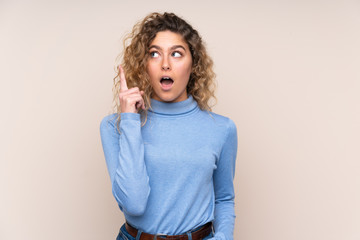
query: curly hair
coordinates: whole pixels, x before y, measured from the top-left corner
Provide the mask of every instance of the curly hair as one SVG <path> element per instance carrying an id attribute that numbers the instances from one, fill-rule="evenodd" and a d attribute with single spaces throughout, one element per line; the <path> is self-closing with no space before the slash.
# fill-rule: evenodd
<path id="1" fill-rule="evenodd" d="M 207 53 L 203 42 L 197 31 L 185 21 L 173 13 L 166 12 L 162 14 L 155 12 L 147 16 L 133 27 L 132 32 L 125 36 L 123 43 L 124 45 L 124 52 L 118 56 L 118 59 L 124 56 L 121 65 L 125 72 L 126 81 L 129 88 L 136 87 L 144 91 L 143 97 L 145 104 L 145 110 L 139 110 L 142 117 L 142 123 L 145 124 L 147 117 L 147 111 L 151 106 L 151 98 L 153 91 L 146 68 L 149 55 L 148 53 L 149 47 L 158 32 L 165 31 L 170 31 L 181 35 L 189 47 L 192 57 L 192 69 L 187 87 L 187 93 L 192 95 L 199 107 L 203 110 L 211 111 L 210 99 L 212 98 L 216 101 L 214 93 L 215 89 L 215 74 L 213 71 L 213 62 Z M 116 66 L 117 74 L 114 79 L 114 85 L 113 90 L 114 96 L 113 100 L 115 110 L 118 114 L 118 123 L 120 120 L 121 107 L 119 102 L 120 78 L 120 72 Z"/>

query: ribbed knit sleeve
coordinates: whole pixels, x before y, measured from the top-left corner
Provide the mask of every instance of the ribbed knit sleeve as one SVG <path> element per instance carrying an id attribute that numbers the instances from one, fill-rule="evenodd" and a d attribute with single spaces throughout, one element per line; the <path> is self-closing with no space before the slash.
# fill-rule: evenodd
<path id="1" fill-rule="evenodd" d="M 214 177 L 215 201 L 215 216 L 214 223 L 215 235 L 213 239 L 220 240 L 233 240 L 233 232 L 235 219 L 234 202 L 234 196 L 235 198 L 233 182 L 235 171 L 235 166 L 237 150 L 237 132 L 236 127 L 233 121 L 229 119 L 227 131 L 227 136 L 223 145 L 220 157 L 217 162 L 217 167 L 214 173 Z"/>
<path id="2" fill-rule="evenodd" d="M 120 207 L 120 209 L 129 215 L 136 216 L 142 215 L 145 211 L 150 191 L 149 180 L 144 159 L 144 146 L 141 133 L 141 127 L 140 114 L 132 113 L 121 113 L 120 130 L 120 134 L 117 129 L 115 115 L 108 116 L 103 119 L 100 126 L 101 139 L 107 166 L 111 181 L 113 194 Z"/>

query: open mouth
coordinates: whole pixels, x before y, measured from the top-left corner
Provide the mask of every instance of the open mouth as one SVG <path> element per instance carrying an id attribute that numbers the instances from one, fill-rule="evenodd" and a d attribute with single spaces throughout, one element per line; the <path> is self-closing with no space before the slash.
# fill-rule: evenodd
<path id="1" fill-rule="evenodd" d="M 160 81 L 160 83 L 163 89 L 165 90 L 170 89 L 174 82 L 170 77 L 162 77 Z"/>

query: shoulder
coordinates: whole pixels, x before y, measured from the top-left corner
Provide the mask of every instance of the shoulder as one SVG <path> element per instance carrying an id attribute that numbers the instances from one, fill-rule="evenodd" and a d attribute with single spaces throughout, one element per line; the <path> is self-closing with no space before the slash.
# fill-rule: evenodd
<path id="1" fill-rule="evenodd" d="M 105 116 L 101 121 L 100 124 L 100 131 L 102 132 L 114 129 L 116 128 L 116 124 L 118 116 L 118 114 L 116 113 Z"/>
<path id="2" fill-rule="evenodd" d="M 222 131 L 229 132 L 236 132 L 236 125 L 234 121 L 228 117 L 212 112 L 206 111 L 202 111 L 205 117 L 206 115 L 212 125 Z"/>

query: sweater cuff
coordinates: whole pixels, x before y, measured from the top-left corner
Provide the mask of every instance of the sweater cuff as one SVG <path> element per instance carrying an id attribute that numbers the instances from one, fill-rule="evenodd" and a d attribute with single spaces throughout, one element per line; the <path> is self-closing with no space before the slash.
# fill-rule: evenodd
<path id="1" fill-rule="evenodd" d="M 216 232 L 218 233 L 215 232 L 214 238 L 209 239 L 212 240 L 210 239 L 219 240 L 226 240 L 226 239 L 225 235 L 221 232 Z"/>
<path id="2" fill-rule="evenodd" d="M 140 114 L 136 113 L 131 113 L 125 112 L 127 113 L 120 113 L 121 118 L 119 119 L 124 120 L 136 120 L 140 121 Z"/>

